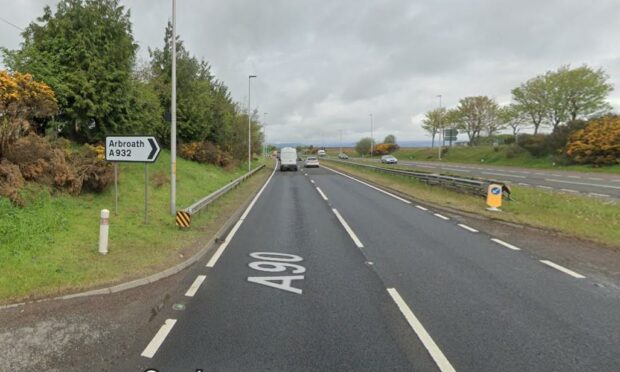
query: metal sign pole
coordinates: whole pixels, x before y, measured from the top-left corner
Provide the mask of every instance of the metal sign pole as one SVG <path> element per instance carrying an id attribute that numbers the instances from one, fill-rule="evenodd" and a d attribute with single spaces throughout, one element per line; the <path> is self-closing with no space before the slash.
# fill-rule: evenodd
<path id="1" fill-rule="evenodd" d="M 118 165 L 116 162 L 114 165 L 114 173 L 115 193 L 115 215 L 118 215 Z"/>
<path id="2" fill-rule="evenodd" d="M 144 224 L 148 224 L 147 213 L 147 206 L 148 186 L 148 163 L 145 163 L 144 166 L 145 183 L 144 190 Z"/>

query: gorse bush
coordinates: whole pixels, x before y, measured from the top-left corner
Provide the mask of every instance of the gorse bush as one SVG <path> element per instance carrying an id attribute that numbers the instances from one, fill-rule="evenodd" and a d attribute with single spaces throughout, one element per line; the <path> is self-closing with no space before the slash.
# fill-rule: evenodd
<path id="1" fill-rule="evenodd" d="M 596 166 L 620 164 L 620 117 L 606 117 L 592 121 L 583 129 L 577 131 L 570 137 L 570 141 L 566 149 L 566 154 L 575 162 L 581 164 L 592 164 Z"/>
<path id="2" fill-rule="evenodd" d="M 234 159 L 230 154 L 219 149 L 217 146 L 210 142 L 206 141 L 200 142 L 192 142 L 181 145 L 179 154 L 183 159 L 225 167 L 230 167 L 234 165 Z"/>

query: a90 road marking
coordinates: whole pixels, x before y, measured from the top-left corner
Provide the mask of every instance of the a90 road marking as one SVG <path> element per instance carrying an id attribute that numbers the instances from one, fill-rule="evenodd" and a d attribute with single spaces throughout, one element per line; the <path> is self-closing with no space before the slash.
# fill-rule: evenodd
<path id="1" fill-rule="evenodd" d="M 300 256 L 289 254 L 273 252 L 255 252 L 249 256 L 260 261 L 251 262 L 248 266 L 254 270 L 273 273 L 276 272 L 284 272 L 288 270 L 293 274 L 302 274 L 306 272 L 306 267 L 293 263 L 304 261 Z M 248 282 L 255 283 L 282 290 L 292 292 L 298 294 L 302 294 L 302 290 L 292 286 L 293 280 L 303 280 L 305 275 L 290 275 L 286 276 L 253 276 L 247 278 Z"/>

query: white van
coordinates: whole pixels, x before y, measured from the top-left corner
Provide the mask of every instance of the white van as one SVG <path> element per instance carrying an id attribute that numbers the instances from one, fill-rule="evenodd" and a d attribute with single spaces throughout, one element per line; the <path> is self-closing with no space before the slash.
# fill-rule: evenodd
<path id="1" fill-rule="evenodd" d="M 320 149 L 319 151 L 318 149 L 317 155 L 322 157 L 325 156 L 326 156 L 326 151 L 322 149 Z"/>
<path id="2" fill-rule="evenodd" d="M 281 149 L 280 154 L 280 170 L 282 171 L 291 169 L 295 171 L 298 171 L 297 160 L 298 158 L 296 149 L 291 147 L 286 147 Z"/>

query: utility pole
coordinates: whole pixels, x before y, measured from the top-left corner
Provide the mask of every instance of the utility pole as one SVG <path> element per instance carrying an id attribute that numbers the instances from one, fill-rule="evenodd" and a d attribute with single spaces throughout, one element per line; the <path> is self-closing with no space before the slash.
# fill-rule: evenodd
<path id="1" fill-rule="evenodd" d="M 442 115 L 441 111 L 442 107 L 442 96 L 441 94 L 437 96 L 439 99 L 439 122 L 438 127 L 439 131 L 438 144 L 439 144 L 438 149 L 438 160 L 441 160 L 442 142 L 441 143 L 442 127 Z"/>
<path id="2" fill-rule="evenodd" d="M 373 127 L 373 115 L 374 114 L 370 113 L 370 117 L 371 131 L 371 159 L 372 159 L 374 151 L 374 144 Z"/>
<path id="3" fill-rule="evenodd" d="M 170 207 L 172 216 L 176 214 L 176 0 L 172 0 L 172 37 L 171 41 L 172 45 L 172 75 L 171 79 L 172 81 L 171 104 L 171 194 Z"/>
<path id="4" fill-rule="evenodd" d="M 256 75 L 249 75 L 248 78 L 248 172 L 251 171 L 251 115 L 251 80 L 252 78 L 256 78 Z"/>
<path id="5" fill-rule="evenodd" d="M 342 129 L 340 129 L 340 149 L 339 154 L 340 154 L 344 153 L 342 151 Z"/>
<path id="6" fill-rule="evenodd" d="M 267 153 L 266 130 L 267 122 L 267 117 L 268 113 L 264 112 L 263 134 L 263 135 L 263 157 L 265 157 Z"/>

